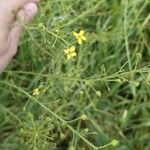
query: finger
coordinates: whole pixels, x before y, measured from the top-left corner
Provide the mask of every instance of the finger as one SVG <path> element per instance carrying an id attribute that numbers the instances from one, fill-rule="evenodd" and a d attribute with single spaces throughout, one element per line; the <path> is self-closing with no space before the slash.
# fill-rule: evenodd
<path id="1" fill-rule="evenodd" d="M 35 2 L 35 3 L 39 1 L 40 0 L 1 0 L 0 2 L 1 10 L 7 11 L 8 12 L 13 11 L 17 11 L 18 10 L 27 3 L 31 2 Z"/>
<path id="2" fill-rule="evenodd" d="M 12 56 L 15 55 L 18 43 L 20 36 L 21 33 L 24 25 L 25 24 L 31 21 L 32 19 L 36 14 L 38 10 L 37 5 L 34 3 L 29 3 L 25 5 L 24 8 L 19 11 L 17 15 L 17 19 L 14 24 L 14 25 L 11 30 L 8 36 L 8 40 L 7 42 L 9 46 L 10 44 L 10 48 L 7 50 L 11 51 L 9 52 Z"/>
<path id="3" fill-rule="evenodd" d="M 2 52 L 3 48 L 4 44 L 5 45 L 7 37 L 8 37 L 8 34 L 10 30 L 12 23 L 14 19 L 15 13 L 12 11 L 15 10 L 16 12 L 21 8 L 28 2 L 37 2 L 40 0 L 0 0 L 0 30 L 1 28 L 0 33 L 0 52 Z"/>
<path id="4" fill-rule="evenodd" d="M 0 68 L 3 68 L 0 71 L 2 71 L 8 64 L 12 58 L 16 53 L 17 52 L 17 48 L 20 36 L 21 33 L 23 28 L 23 24 L 30 22 L 32 19 L 36 14 L 38 9 L 35 3 L 29 3 L 25 5 L 24 8 L 19 11 L 17 15 L 19 20 L 15 21 L 14 26 L 11 30 L 8 36 L 7 45 L 9 46 L 7 46 L 4 54 L 2 55 L 0 55 L 1 60 L 0 64 Z"/>
<path id="5" fill-rule="evenodd" d="M 9 63 L 13 56 L 16 54 L 18 42 L 20 37 L 20 33 L 22 32 L 23 24 L 24 23 L 26 23 L 32 20 L 32 18 L 36 15 L 37 11 L 38 10 L 36 5 L 33 3 L 29 3 L 25 5 L 24 8 L 19 11 L 17 15 L 18 16 L 18 20 L 14 23 L 14 27 L 11 30 L 9 34 L 9 36 L 7 42 L 8 47 L 5 48 L 7 49 L 3 55 L 0 55 L 0 72 L 2 72 L 6 67 Z"/>

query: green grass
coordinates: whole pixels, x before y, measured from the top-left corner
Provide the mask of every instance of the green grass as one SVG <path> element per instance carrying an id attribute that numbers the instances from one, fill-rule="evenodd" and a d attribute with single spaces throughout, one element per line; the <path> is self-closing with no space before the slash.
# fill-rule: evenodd
<path id="1" fill-rule="evenodd" d="M 0 150 L 84 150 L 93 150 L 104 149 L 109 150 L 113 149 L 120 150 L 150 150 L 150 58 L 150 27 L 150 13 L 149 15 L 150 4 L 150 0 L 49 0 L 43 0 L 39 5 L 39 12 L 35 20 L 30 25 L 25 27 L 25 31 L 19 44 L 18 53 L 12 61 L 9 67 L 0 76 Z M 76 46 L 77 56 L 73 59 L 68 61 L 64 55 L 64 49 L 71 47 L 72 45 Z M 83 29 L 88 40 L 79 46 L 72 32 L 78 32 Z M 33 96 L 33 89 L 39 88 L 40 96 Z M 119 141 L 120 144 L 110 143 L 115 140 Z"/>

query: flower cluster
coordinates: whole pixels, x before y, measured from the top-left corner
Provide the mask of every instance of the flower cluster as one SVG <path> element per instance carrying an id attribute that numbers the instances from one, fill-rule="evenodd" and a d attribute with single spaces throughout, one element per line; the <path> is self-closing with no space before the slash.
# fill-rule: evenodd
<path id="1" fill-rule="evenodd" d="M 79 45 L 83 44 L 83 41 L 86 41 L 86 38 L 84 34 L 85 33 L 84 30 L 81 30 L 79 33 L 75 32 L 73 32 L 73 34 L 76 38 L 78 42 L 78 44 L 81 44 Z"/>
<path id="2" fill-rule="evenodd" d="M 67 59 L 68 60 L 72 59 L 77 55 L 76 51 L 76 47 L 75 46 L 71 46 L 71 47 L 64 50 L 64 54 L 66 55 Z M 73 32 L 73 34 L 75 37 L 79 45 L 83 44 L 84 41 L 86 41 L 86 38 L 84 34 L 85 34 L 84 30 L 81 30 L 79 33 L 75 32 Z"/>
<path id="3" fill-rule="evenodd" d="M 64 50 L 65 55 L 67 56 L 67 60 L 68 60 L 75 57 L 77 54 L 75 51 L 75 46 L 73 46 L 69 48 Z"/>
<path id="4" fill-rule="evenodd" d="M 40 94 L 39 88 L 35 88 L 37 89 L 34 89 L 32 95 L 35 96 L 39 96 Z"/>

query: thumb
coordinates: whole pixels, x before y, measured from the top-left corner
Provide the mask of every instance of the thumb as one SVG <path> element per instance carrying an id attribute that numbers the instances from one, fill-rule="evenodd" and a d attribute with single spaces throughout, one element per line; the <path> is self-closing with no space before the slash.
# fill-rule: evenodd
<path id="1" fill-rule="evenodd" d="M 29 3 L 25 5 L 24 8 L 23 8 L 18 12 L 17 16 L 17 20 L 15 21 L 13 26 L 8 35 L 7 44 L 8 46 L 9 44 L 9 46 L 6 51 L 7 51 L 6 53 L 12 57 L 16 54 L 18 42 L 20 38 L 20 35 L 22 31 L 23 27 L 24 24 L 30 22 L 32 19 L 36 14 L 38 9 L 36 4 L 34 3 Z"/>
<path id="2" fill-rule="evenodd" d="M 5 51 L 2 56 L 1 54 L 0 57 L 0 72 L 2 72 L 6 67 L 9 63 L 12 58 L 16 53 L 17 51 L 17 47 L 20 36 L 21 33 L 23 28 L 23 24 L 24 24 L 31 21 L 32 19 L 36 14 L 38 9 L 37 8 L 36 4 L 34 3 L 29 3 L 25 5 L 24 8 L 19 11 L 17 15 L 19 20 L 15 21 L 14 25 L 8 35 L 8 37 Z"/>

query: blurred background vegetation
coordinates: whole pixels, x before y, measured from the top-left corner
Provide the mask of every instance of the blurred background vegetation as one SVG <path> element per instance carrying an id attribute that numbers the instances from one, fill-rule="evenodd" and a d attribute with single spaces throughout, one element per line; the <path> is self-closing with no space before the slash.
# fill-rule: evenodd
<path id="1" fill-rule="evenodd" d="M 114 149 L 119 150 L 150 150 L 150 58 L 150 12 L 150 0 L 43 0 L 39 5 L 39 12 L 35 20 L 30 25 L 25 27 L 25 31 L 20 42 L 17 54 L 5 72 L 0 75 L 0 150 L 83 150 L 98 149 L 102 148 L 108 150 Z M 84 29 L 87 40 L 80 46 L 71 32 L 78 32 Z M 74 59 L 67 60 L 64 54 L 64 50 L 74 45 L 76 47 L 77 55 Z"/>

